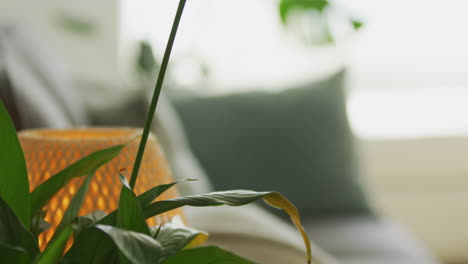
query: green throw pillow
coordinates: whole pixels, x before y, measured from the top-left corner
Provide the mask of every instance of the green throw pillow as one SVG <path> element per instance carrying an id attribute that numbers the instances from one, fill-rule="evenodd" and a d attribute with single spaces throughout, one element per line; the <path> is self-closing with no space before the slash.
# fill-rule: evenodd
<path id="1" fill-rule="evenodd" d="M 214 184 L 216 190 L 236 189 L 271 190 L 279 191 L 294 203 L 304 215 L 368 214 L 370 210 L 362 187 L 359 182 L 353 135 L 350 130 L 346 114 L 344 90 L 344 73 L 340 72 L 326 80 L 288 89 L 278 93 L 258 92 L 233 94 L 222 96 L 179 98 L 174 99 L 174 105 L 179 114 L 186 131 L 191 147 Z"/>

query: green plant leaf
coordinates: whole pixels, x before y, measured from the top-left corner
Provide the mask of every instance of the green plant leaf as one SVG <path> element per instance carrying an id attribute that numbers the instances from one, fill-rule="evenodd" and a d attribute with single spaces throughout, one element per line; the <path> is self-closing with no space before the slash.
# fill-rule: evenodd
<path id="1" fill-rule="evenodd" d="M 353 27 L 355 30 L 359 30 L 363 25 L 363 22 L 359 20 L 355 19 L 352 19 L 351 22 L 352 23 Z"/>
<path id="2" fill-rule="evenodd" d="M 62 253 L 69 239 L 72 232 L 73 231 L 71 226 L 66 226 L 68 227 L 63 228 L 61 232 L 48 244 L 44 251 L 40 256 L 37 261 L 37 264 L 44 264 L 57 263 L 62 256 Z"/>
<path id="3" fill-rule="evenodd" d="M 84 230 L 78 234 L 74 232 L 74 242 L 71 248 L 65 254 L 62 262 L 68 264 L 89 264 L 118 263 L 119 257 L 119 250 L 113 242 L 111 238 L 94 226 Z"/>
<path id="4" fill-rule="evenodd" d="M 94 171 L 87 176 L 77 192 L 71 201 L 69 206 L 65 212 L 61 220 L 54 233 L 54 234 L 49 243 L 53 242 L 62 232 L 66 228 L 72 224 L 72 223 L 78 215 L 91 181 L 93 177 Z"/>
<path id="5" fill-rule="evenodd" d="M 283 196 L 276 192 L 257 192 L 246 190 L 232 190 L 234 191 L 215 192 L 204 194 L 176 198 L 168 200 L 155 202 L 144 207 L 143 210 L 146 217 L 147 218 L 187 205 L 190 206 L 200 207 L 226 205 L 235 206 L 239 206 L 251 203 L 259 199 L 263 199 L 267 203 L 274 207 L 284 210 L 291 218 L 293 222 L 302 235 L 306 249 L 308 263 L 310 263 L 312 259 L 310 241 L 307 234 L 301 224 L 299 213 L 296 207 Z"/>
<path id="6" fill-rule="evenodd" d="M 153 73 L 155 69 L 160 67 L 157 62 L 154 56 L 153 51 L 151 44 L 147 41 L 141 41 L 139 44 L 139 52 L 137 62 L 137 68 L 146 75 L 152 76 Z"/>
<path id="7" fill-rule="evenodd" d="M 170 256 L 174 255 L 181 250 L 185 248 L 191 248 L 203 244 L 208 238 L 208 234 L 204 232 L 185 226 L 180 219 L 175 218 L 171 221 L 161 226 L 156 226 L 152 228 L 155 234 L 156 240 L 161 244 L 162 248 L 161 259 L 163 260 Z"/>
<path id="8" fill-rule="evenodd" d="M 149 236 L 150 232 L 148 227 L 146 223 L 142 208 L 138 199 L 129 185 L 125 177 L 120 173 L 120 179 L 123 185 L 121 191 L 119 200 L 119 204 L 117 212 L 117 226 L 121 228 L 145 234 Z"/>
<path id="9" fill-rule="evenodd" d="M 195 179 L 184 179 L 186 180 L 182 180 L 167 184 L 159 185 L 154 187 L 140 195 L 138 197 L 140 204 L 143 207 L 149 204 L 163 193 L 175 185 L 181 182 L 188 181 L 195 181 Z M 117 214 L 116 210 L 115 210 L 98 221 L 98 224 L 111 225 L 116 225 L 117 218 Z"/>
<path id="10" fill-rule="evenodd" d="M 143 206 L 143 211 L 146 218 L 149 218 L 157 215 L 186 205 L 199 207 L 210 206 L 228 205 L 233 206 L 239 206 L 251 203 L 261 198 L 266 202 L 273 206 L 284 210 L 290 217 L 302 235 L 306 249 L 308 262 L 310 263 L 312 258 L 310 245 L 310 241 L 305 231 L 300 222 L 300 218 L 299 213 L 295 206 L 279 193 L 275 192 L 257 192 L 246 190 L 232 190 L 234 191 L 216 192 L 205 194 L 181 197 L 168 200 L 160 201 L 147 205 Z M 102 219 L 97 223 L 102 224 L 115 225 L 116 221 L 116 214 L 113 212 Z"/>
<path id="11" fill-rule="evenodd" d="M 287 23 L 287 19 L 290 14 L 294 11 L 303 10 L 301 11 L 315 10 L 319 12 L 323 12 L 328 5 L 330 4 L 328 0 L 281 0 L 280 4 L 279 5 L 279 11 L 282 22 L 285 24 Z"/>
<path id="12" fill-rule="evenodd" d="M 146 119 L 143 131 L 138 150 L 136 156 L 130 180 L 130 185 L 133 189 L 136 183 L 137 178 L 138 174 L 145 150 L 146 145 L 150 132 L 156 111 L 157 105 L 164 81 L 165 76 L 174 42 L 176 37 L 177 31 L 183 12 L 187 0 L 179 0 L 179 2 L 167 43 L 163 57 L 161 63 L 157 80 L 155 86 L 154 91 Z"/>
<path id="13" fill-rule="evenodd" d="M 30 256 L 23 248 L 19 247 L 14 247 L 6 244 L 0 243 L 0 263 L 8 263 L 23 264 L 27 264 L 31 263 L 31 258 Z"/>
<path id="14" fill-rule="evenodd" d="M 161 245 L 151 237 L 147 235 L 106 225 L 95 225 L 95 226 L 82 232 L 76 239 L 74 244 L 65 256 L 64 263 L 112 263 L 111 260 L 118 260 L 118 255 L 116 249 L 121 253 L 132 263 L 150 264 L 159 263 L 161 251 Z"/>
<path id="15" fill-rule="evenodd" d="M 0 100 L 0 166 L 1 170 L 0 177 L 0 195 L 15 213 L 26 227 L 29 227 L 30 221 L 30 214 L 31 200 L 29 190 L 29 181 L 23 152 L 20 144 L 12 121 L 3 103 Z"/>
<path id="16" fill-rule="evenodd" d="M 94 24 L 90 21 L 89 20 L 76 17 L 71 14 L 63 13 L 58 13 L 55 18 L 56 18 L 57 25 L 61 26 L 62 29 L 75 34 L 85 36 L 91 36 L 95 35 L 96 31 L 96 25 Z"/>
<path id="17" fill-rule="evenodd" d="M 21 248 L 25 250 L 32 260 L 40 251 L 37 242 L 29 231 L 24 225 L 18 217 L 5 201 L 0 197 L 0 243 L 9 247 L 14 248 Z"/>
<path id="18" fill-rule="evenodd" d="M 211 246 L 209 247 L 203 247 L 185 250 L 181 251 L 177 254 L 169 258 L 162 263 L 165 264 L 188 264 L 186 263 L 195 264 L 205 264 L 209 263 L 224 264 L 254 264 L 254 262 L 245 259 L 232 253 L 218 247 Z"/>
<path id="19" fill-rule="evenodd" d="M 172 182 L 173 183 L 159 185 L 154 187 L 149 190 L 138 196 L 141 206 L 144 206 L 152 202 L 163 193 L 175 185 L 182 182 L 189 181 L 196 181 L 196 179 L 185 179 L 180 181 Z"/>
<path id="20" fill-rule="evenodd" d="M 97 151 L 81 159 L 50 178 L 37 187 L 31 194 L 31 212 L 33 215 L 40 211 L 51 198 L 73 178 L 82 176 L 90 173 L 111 160 L 118 155 L 124 146 L 122 144 L 105 149 Z"/>
<path id="21" fill-rule="evenodd" d="M 150 235 L 150 231 L 145 221 L 144 215 L 139 201 L 137 197 L 128 183 L 126 178 L 121 174 L 119 174 L 122 185 L 117 213 L 117 227 L 128 230 Z M 122 252 L 119 252 L 120 263 L 124 264 L 131 263 L 125 256 Z"/>

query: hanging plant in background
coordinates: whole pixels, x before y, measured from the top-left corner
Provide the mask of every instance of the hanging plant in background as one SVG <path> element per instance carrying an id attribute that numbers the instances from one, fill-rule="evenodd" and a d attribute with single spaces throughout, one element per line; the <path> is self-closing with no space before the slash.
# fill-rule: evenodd
<path id="1" fill-rule="evenodd" d="M 161 65 L 152 100 L 144 128 L 130 181 L 121 175 L 115 175 L 115 180 L 121 182 L 120 198 L 117 209 L 109 214 L 97 212 L 82 216 L 77 216 L 95 171 L 118 155 L 124 146 L 120 145 L 97 151 L 83 158 L 46 180 L 30 192 L 27 171 L 23 153 L 12 122 L 2 102 L 0 104 L 0 263 L 164 263 L 169 264 L 194 263 L 242 263 L 247 264 L 252 262 L 217 247 L 198 247 L 208 238 L 206 233 L 186 227 L 176 221 L 160 226 L 148 226 L 144 220 L 186 205 L 196 207 L 225 205 L 234 206 L 244 205 L 262 199 L 273 207 L 281 208 L 289 215 L 303 237 L 307 255 L 304 262 L 311 263 L 312 259 L 309 239 L 301 225 L 297 209 L 278 192 L 257 192 L 244 190 L 228 191 L 181 197 L 153 202 L 158 197 L 178 182 L 156 186 L 137 196 L 133 190 L 138 178 L 138 173 L 142 160 L 173 45 L 186 0 L 180 1 Z M 82 185 L 76 192 L 55 231 L 44 250 L 40 250 L 37 238 L 48 226 L 44 218 L 43 208 L 71 179 L 83 177 Z M 71 238 L 72 242 L 67 246 Z"/>
<path id="2" fill-rule="evenodd" d="M 332 4 L 327 0 L 280 0 L 279 7 L 279 13 L 282 23 L 290 28 L 302 39 L 307 43 L 318 44 L 326 44 L 333 43 L 347 35 L 349 31 L 358 30 L 362 27 L 363 23 L 358 19 L 349 14 L 349 12 L 344 11 L 337 5 Z"/>
<path id="3" fill-rule="evenodd" d="M 154 77 L 153 73 L 157 71 L 161 66 L 155 57 L 151 45 L 148 41 L 140 41 L 139 46 L 138 55 L 136 59 L 136 68 L 140 83 L 140 86 L 144 87 L 151 86 L 154 82 Z"/>

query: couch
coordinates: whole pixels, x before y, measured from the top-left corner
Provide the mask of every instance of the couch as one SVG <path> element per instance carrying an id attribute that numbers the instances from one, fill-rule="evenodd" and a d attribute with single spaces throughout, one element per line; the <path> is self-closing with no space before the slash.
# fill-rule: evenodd
<path id="1" fill-rule="evenodd" d="M 312 185 L 302 184 L 300 178 L 285 185 L 281 178 L 270 178 L 272 183 L 263 187 L 283 190 L 290 194 L 303 212 L 303 223 L 313 241 L 313 251 L 316 263 L 438 263 L 436 259 L 399 226 L 375 213 L 357 174 L 355 143 L 348 129 L 344 106 L 336 104 L 337 109 L 321 100 L 314 100 L 312 95 L 302 96 L 298 90 L 299 95 L 288 97 L 287 101 L 275 104 L 282 107 L 275 114 L 279 123 L 291 124 L 298 115 L 292 116 L 282 115 L 288 108 L 298 103 L 294 101 L 298 96 L 306 110 L 310 110 L 310 104 L 322 105 L 328 111 L 315 113 L 325 127 L 331 126 L 342 131 L 322 131 L 314 138 L 339 143 L 339 147 L 322 148 L 314 165 L 327 177 L 314 180 L 314 172 L 308 168 Z M 141 126 L 148 102 L 148 92 L 143 89 L 115 100 L 111 89 L 95 85 L 77 89 L 56 54 L 51 51 L 41 36 L 33 33 L 27 26 L 17 25 L 0 26 L 0 98 L 7 106 L 18 130 L 41 127 L 57 128 L 94 125 Z M 230 122 L 222 122 L 222 116 L 236 117 L 240 110 L 268 103 L 261 101 L 272 95 L 256 94 L 235 95 L 231 97 L 211 97 L 199 96 L 187 99 L 163 97 L 158 107 L 154 131 L 158 136 L 176 178 L 199 178 L 197 183 L 181 185 L 181 193 L 186 194 L 205 192 L 217 188 L 228 188 L 236 184 L 246 184 L 240 187 L 250 188 L 249 181 L 260 189 L 267 175 L 262 175 L 257 178 L 248 172 L 253 169 L 256 175 L 269 170 L 269 166 L 259 167 L 249 163 L 260 157 L 252 154 L 241 164 L 224 163 L 221 169 L 217 160 L 212 158 L 216 153 L 203 153 L 203 140 L 199 139 L 200 128 L 188 122 L 195 116 L 204 129 L 222 133 L 208 135 L 233 140 L 223 156 L 229 159 L 229 150 L 235 151 L 236 144 L 247 143 L 251 144 L 258 143 L 263 138 L 250 138 L 248 131 L 268 131 L 274 136 L 276 127 L 259 128 L 268 113 L 259 114 L 250 124 L 259 129 L 229 127 Z M 255 204 L 240 208 L 224 207 L 216 208 L 186 208 L 187 219 L 190 225 L 208 231 L 211 235 L 210 243 L 221 245 L 259 263 L 304 263 L 304 253 L 299 234 L 283 219 Z M 296 141 L 278 142 L 280 146 L 288 146 L 286 162 L 294 162 L 304 156 L 291 157 L 295 152 L 305 156 L 309 151 Z M 334 87 L 331 94 L 326 95 L 332 101 L 343 103 L 343 73 L 339 71 L 337 82 L 324 82 Z M 247 177 L 229 181 L 222 180 L 228 175 L 212 175 L 227 166 L 234 175 L 236 166 Z M 224 113 L 210 118 L 218 118 L 217 124 L 224 127 L 210 127 L 201 121 L 211 113 Z M 321 148 L 310 135 L 307 143 L 312 149 Z M 88 101 L 100 96 L 102 104 L 92 106 Z M 314 89 L 316 82 L 303 85 L 302 89 Z M 266 147 L 270 141 L 264 141 L 258 149 L 269 151 Z M 264 160 L 262 164 L 270 164 L 276 157 L 265 155 L 271 160 Z M 209 109 L 199 108 L 200 104 L 213 106 Z M 334 152 L 345 147 L 346 154 Z M 325 189 L 321 194 L 313 193 L 307 190 L 319 191 Z M 211 145 L 209 151 L 217 151 L 216 146 Z M 332 124 L 326 123 L 331 119 L 339 121 Z M 297 185 L 301 193 L 293 193 Z M 246 102 L 251 105 L 238 105 L 239 102 Z M 247 112 L 242 115 L 248 117 L 253 112 Z M 310 131 L 321 126 L 310 126 Z M 289 130 L 281 129 L 282 136 Z M 339 118 L 326 116 L 327 112 Z M 327 162 L 329 168 L 320 166 Z M 231 108 L 225 107 L 231 101 Z M 333 173 L 345 174 L 339 177 Z M 336 186 L 336 192 L 330 191 Z M 222 185 L 227 182 L 231 185 Z"/>

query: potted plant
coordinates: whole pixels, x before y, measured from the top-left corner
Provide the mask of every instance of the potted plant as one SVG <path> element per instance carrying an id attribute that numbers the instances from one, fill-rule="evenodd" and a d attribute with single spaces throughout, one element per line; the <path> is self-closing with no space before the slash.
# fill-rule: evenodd
<path id="1" fill-rule="evenodd" d="M 81 159 L 44 181 L 31 191 L 23 152 L 14 127 L 4 106 L 0 101 L 0 167 L 3 171 L 0 175 L 0 263 L 165 263 L 169 264 L 184 263 L 253 263 L 241 257 L 217 247 L 198 247 L 207 239 L 205 233 L 174 223 L 168 223 L 164 225 L 148 226 L 146 219 L 153 217 L 184 206 L 212 206 L 223 205 L 238 206 L 250 203 L 260 199 L 287 212 L 301 233 L 306 247 L 308 264 L 312 259 L 309 239 L 301 225 L 297 209 L 278 192 L 257 192 L 245 190 L 218 192 L 153 201 L 178 182 L 155 186 L 137 196 L 134 191 L 143 157 L 150 133 L 150 129 L 173 45 L 186 0 L 180 0 L 161 66 L 154 93 L 138 149 L 130 180 L 116 172 L 115 181 L 121 181 L 118 209 L 106 215 L 95 213 L 79 216 L 79 211 L 95 171 L 118 155 L 125 145 L 119 145 L 99 150 Z M 47 244 L 41 250 L 37 238 L 47 228 L 43 208 L 67 183 L 76 178 L 83 178 L 82 184 L 74 194 Z"/>

